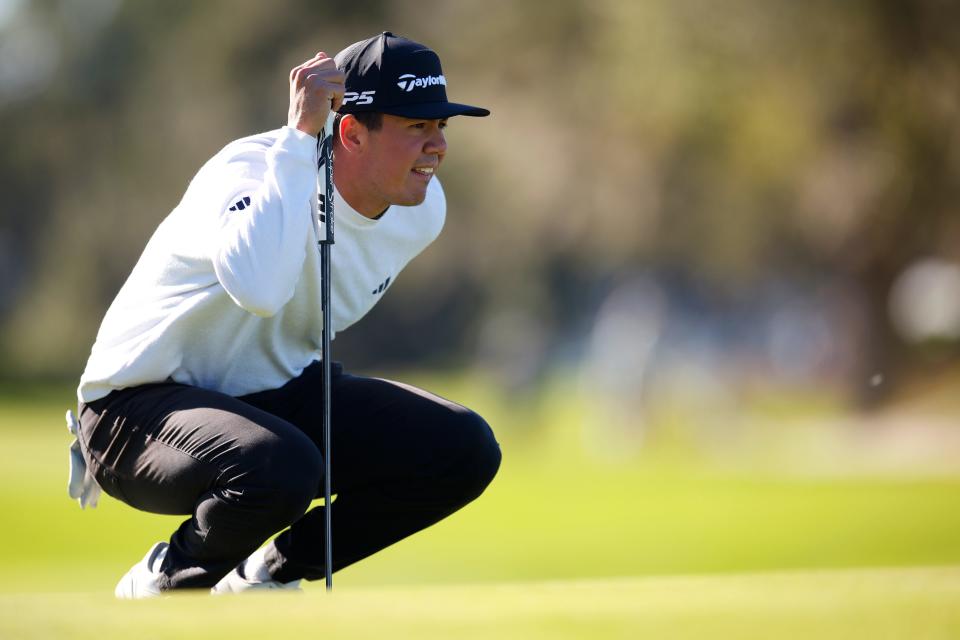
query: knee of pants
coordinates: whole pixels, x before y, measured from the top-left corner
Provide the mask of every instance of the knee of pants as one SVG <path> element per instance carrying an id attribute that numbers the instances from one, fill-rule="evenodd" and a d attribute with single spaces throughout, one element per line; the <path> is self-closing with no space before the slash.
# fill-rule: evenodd
<path id="1" fill-rule="evenodd" d="M 492 430 L 486 421 L 474 412 L 468 410 L 457 414 L 456 427 L 459 443 L 463 447 L 453 472 L 456 479 L 455 483 L 460 490 L 463 498 L 469 501 L 479 496 L 495 477 L 501 462 L 501 450 Z"/>
<path id="2" fill-rule="evenodd" d="M 301 439 L 287 440 L 276 439 L 263 446 L 256 447 L 250 454 L 256 467 L 241 483 L 257 488 L 268 502 L 267 508 L 279 517 L 293 521 L 300 517 L 307 509 L 311 501 L 316 497 L 318 488 L 323 476 L 324 463 L 320 452 L 314 444 L 305 437 Z"/>

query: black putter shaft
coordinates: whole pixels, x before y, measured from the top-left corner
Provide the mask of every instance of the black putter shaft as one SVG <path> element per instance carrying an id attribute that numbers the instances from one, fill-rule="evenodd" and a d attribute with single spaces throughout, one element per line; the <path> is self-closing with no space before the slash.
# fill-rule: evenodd
<path id="1" fill-rule="evenodd" d="M 321 145 L 321 152 L 325 170 L 325 194 L 320 217 L 322 236 L 319 240 L 321 259 L 321 308 L 323 325 L 322 344 L 323 416 L 322 420 L 324 473 L 325 584 L 328 591 L 332 591 L 332 515 L 331 482 L 331 344 L 329 329 L 332 325 L 331 300 L 331 247 L 334 242 L 334 196 L 332 154 L 332 135 L 326 135 Z"/>

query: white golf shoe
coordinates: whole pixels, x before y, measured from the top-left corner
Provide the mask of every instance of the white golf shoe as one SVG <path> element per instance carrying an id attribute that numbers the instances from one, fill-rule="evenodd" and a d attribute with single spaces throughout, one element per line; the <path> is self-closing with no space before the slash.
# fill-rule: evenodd
<path id="1" fill-rule="evenodd" d="M 288 583 L 276 581 L 271 577 L 264 561 L 264 555 L 268 546 L 264 546 L 254 552 L 223 578 L 211 589 L 211 593 L 216 594 L 237 593 L 253 589 L 262 590 L 270 589 L 277 590 L 301 591 L 299 579 Z"/>
<path id="2" fill-rule="evenodd" d="M 158 542 L 151 548 L 143 559 L 132 567 L 120 580 L 115 589 L 115 596 L 120 599 L 139 599 L 160 596 L 161 592 L 158 585 L 159 570 L 169 546 L 167 542 Z"/>

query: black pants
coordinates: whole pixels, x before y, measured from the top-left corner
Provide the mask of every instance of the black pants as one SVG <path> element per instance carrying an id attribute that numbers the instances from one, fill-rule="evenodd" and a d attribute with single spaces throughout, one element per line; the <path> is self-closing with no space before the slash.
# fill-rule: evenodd
<path id="1" fill-rule="evenodd" d="M 101 487 L 112 496 L 136 508 L 154 513 L 191 515 L 172 536 L 161 572 L 160 589 L 210 587 L 275 533 L 286 528 L 265 558 L 275 580 L 320 579 L 324 574 L 323 506 L 307 512 L 310 502 L 323 494 L 321 365 L 316 362 L 284 387 L 237 398 L 177 383 L 150 384 L 116 391 L 104 398 L 81 406 L 81 427 L 87 461 Z M 480 495 L 500 467 L 500 449 L 487 423 L 471 410 L 402 383 L 345 374 L 336 362 L 332 379 L 332 474 L 333 570 L 338 570 L 444 518 Z"/>

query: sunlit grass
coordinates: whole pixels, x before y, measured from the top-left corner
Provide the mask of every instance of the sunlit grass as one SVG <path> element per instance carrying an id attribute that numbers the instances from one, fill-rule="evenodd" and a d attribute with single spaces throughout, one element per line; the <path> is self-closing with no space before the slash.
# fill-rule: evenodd
<path id="1" fill-rule="evenodd" d="M 475 585 L 340 588 L 332 594 L 249 594 L 221 597 L 184 595 L 143 602 L 120 602 L 103 593 L 0 595 L 0 636 L 19 639 L 140 637 L 153 639 L 202 637 L 208 640 L 269 637 L 396 638 L 513 638 L 525 640 L 568 638 L 815 638 L 819 640 L 860 638 L 955 638 L 960 631 L 960 568 L 937 569 L 813 571 L 742 575 L 640 578 Z"/>

